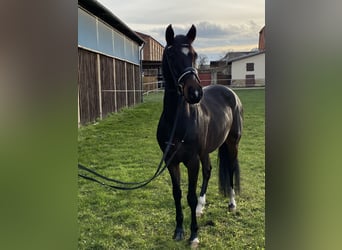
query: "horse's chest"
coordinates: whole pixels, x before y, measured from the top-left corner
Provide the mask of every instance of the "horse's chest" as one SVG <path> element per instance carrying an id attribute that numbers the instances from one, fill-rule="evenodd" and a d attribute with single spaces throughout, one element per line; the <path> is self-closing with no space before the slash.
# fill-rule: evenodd
<path id="1" fill-rule="evenodd" d="M 177 141 L 173 146 L 171 150 L 175 155 L 174 158 L 175 161 L 180 162 L 186 162 L 192 159 L 198 155 L 198 150 L 194 144 L 188 144 L 187 142 L 183 141 Z"/>
<path id="2" fill-rule="evenodd" d="M 168 145 L 170 150 L 168 154 L 169 155 L 174 155 L 173 157 L 174 161 L 179 162 L 185 162 L 197 155 L 199 151 L 199 145 L 198 141 L 194 137 L 184 136 L 177 136 L 177 135 L 171 140 L 166 136 L 163 137 L 158 139 L 159 145 L 164 153 Z"/>

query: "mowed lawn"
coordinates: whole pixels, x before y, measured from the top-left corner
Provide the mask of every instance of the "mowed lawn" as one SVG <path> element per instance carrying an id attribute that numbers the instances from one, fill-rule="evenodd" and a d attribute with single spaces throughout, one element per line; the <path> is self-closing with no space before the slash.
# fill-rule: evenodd
<path id="1" fill-rule="evenodd" d="M 177 242 L 172 239 L 175 223 L 175 211 L 170 177 L 167 171 L 143 188 L 132 191 L 123 191 L 110 189 L 78 177 L 78 197 L 79 249 L 189 249 L 188 240 L 190 233 L 190 210 L 186 202 L 187 188 L 187 175 L 186 168 L 182 164 L 182 184 L 183 196 L 182 203 L 184 215 L 185 240 Z M 217 151 L 211 154 L 213 169 L 207 193 L 207 203 L 204 215 L 198 219 L 199 229 L 200 249 L 263 249 L 265 245 L 265 147 L 264 143 L 265 123 L 265 89 L 243 89 L 236 91 L 244 105 L 244 130 L 240 145 L 239 156 L 241 171 L 241 193 L 237 198 L 237 212 L 229 213 L 227 207 L 228 200 L 218 193 L 218 178 Z M 162 93 L 145 96 L 143 103 L 133 108 L 127 108 L 117 114 L 113 114 L 97 123 L 81 127 L 78 132 L 78 142 L 79 162 L 107 176 L 125 181 L 141 181 L 149 178 L 154 174 L 162 155 L 156 140 L 156 131 L 158 122 L 162 109 Z M 201 186 L 202 177 L 200 173 L 198 185 L 198 193 Z"/>

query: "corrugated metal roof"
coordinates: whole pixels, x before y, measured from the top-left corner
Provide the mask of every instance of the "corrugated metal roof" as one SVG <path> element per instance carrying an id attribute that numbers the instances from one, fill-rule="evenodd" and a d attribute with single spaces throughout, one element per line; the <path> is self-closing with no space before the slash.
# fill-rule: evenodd
<path id="1" fill-rule="evenodd" d="M 78 0 L 78 4 L 82 7 L 88 11 L 101 19 L 114 28 L 121 32 L 134 41 L 141 45 L 144 43 L 144 40 L 132 30 L 122 21 L 109 10 L 97 1 L 93 0 Z"/>
<path id="2" fill-rule="evenodd" d="M 260 54 L 265 53 L 264 49 L 263 51 L 258 51 L 254 53 L 241 56 L 233 58 L 234 59 L 227 60 L 227 63 L 236 61 L 247 58 L 255 56 Z"/>
<path id="3" fill-rule="evenodd" d="M 143 38 L 146 43 L 146 41 L 149 37 L 150 38 L 156 42 L 161 46 L 164 48 L 164 46 L 159 42 L 151 36 L 147 34 L 146 34 L 136 31 L 137 35 L 138 35 L 142 38 Z"/>

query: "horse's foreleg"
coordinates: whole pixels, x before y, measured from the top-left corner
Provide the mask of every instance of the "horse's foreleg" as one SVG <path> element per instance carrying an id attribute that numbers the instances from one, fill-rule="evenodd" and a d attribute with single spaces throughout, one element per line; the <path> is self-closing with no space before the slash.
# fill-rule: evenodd
<path id="1" fill-rule="evenodd" d="M 188 171 L 188 191 L 187 200 L 191 210 L 191 234 L 189 240 L 191 245 L 193 246 L 198 245 L 199 242 L 197 233 L 198 231 L 198 227 L 196 215 L 197 198 L 196 193 L 196 189 L 198 177 L 199 167 L 199 160 L 196 156 L 196 158 L 186 163 L 186 164 Z"/>
<path id="2" fill-rule="evenodd" d="M 182 210 L 181 203 L 182 192 L 180 186 L 180 171 L 179 164 L 174 165 L 172 163 L 168 168 L 171 177 L 173 188 L 173 195 L 175 204 L 176 212 L 176 228 L 173 237 L 176 241 L 181 240 L 184 238 L 183 219 L 183 214 Z"/>
<path id="3" fill-rule="evenodd" d="M 203 179 L 202 186 L 199 198 L 198 199 L 198 203 L 196 209 L 196 216 L 199 217 L 203 214 L 204 206 L 205 208 L 206 198 L 206 193 L 208 185 L 209 180 L 211 175 L 211 171 L 212 167 L 210 161 L 209 154 L 207 154 L 202 157 L 201 156 L 202 169 L 202 173 Z"/>

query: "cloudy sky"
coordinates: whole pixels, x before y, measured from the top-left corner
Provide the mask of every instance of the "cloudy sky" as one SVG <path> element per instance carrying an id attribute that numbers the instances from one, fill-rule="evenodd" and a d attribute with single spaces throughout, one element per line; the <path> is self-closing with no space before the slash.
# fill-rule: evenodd
<path id="1" fill-rule="evenodd" d="M 198 54 L 206 55 L 209 60 L 219 60 L 227 51 L 249 51 L 258 46 L 258 33 L 265 24 L 265 0 L 217 0 L 213 1 L 177 0 L 167 1 L 145 0 L 99 0 L 99 2 L 107 8 L 128 25 L 132 29 L 150 35 L 165 46 L 165 30 L 168 24 L 172 24 L 176 34 L 185 34 L 193 23 L 197 29 L 197 37 L 194 43 L 194 47 Z"/>

